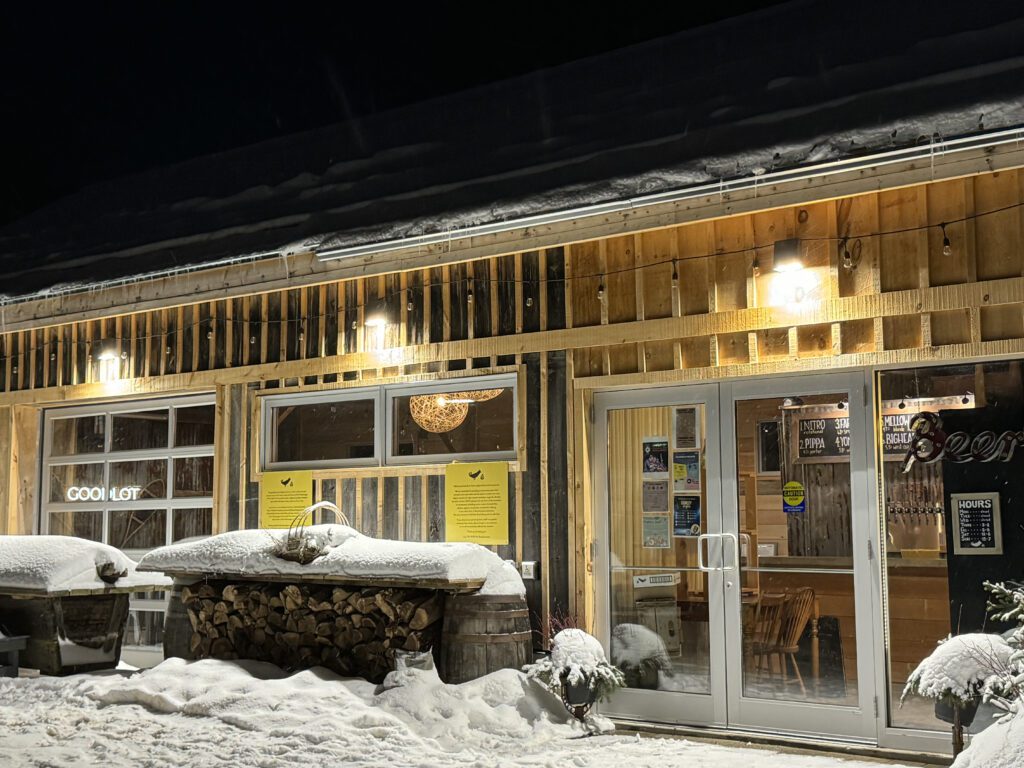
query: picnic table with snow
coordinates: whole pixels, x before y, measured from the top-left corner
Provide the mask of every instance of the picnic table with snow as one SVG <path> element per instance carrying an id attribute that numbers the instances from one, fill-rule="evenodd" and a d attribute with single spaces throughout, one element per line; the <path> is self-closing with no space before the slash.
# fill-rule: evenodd
<path id="1" fill-rule="evenodd" d="M 0 616 L 8 632 L 28 637 L 19 663 L 51 676 L 115 667 L 118 662 L 129 608 L 129 593 L 165 589 L 171 586 L 171 580 L 161 574 L 137 572 L 135 563 L 114 547 L 88 540 L 64 536 L 0 536 Z"/>
<path id="2" fill-rule="evenodd" d="M 170 586 L 170 580 L 160 574 L 137 574 L 136 563 L 115 548 L 101 543 L 68 536 L 6 536 L 0 536 L 0 594 L 60 596 L 115 593 L 152 590 Z"/>
<path id="3" fill-rule="evenodd" d="M 469 543 L 408 542 L 367 537 L 347 525 L 325 524 L 303 528 L 300 534 L 308 550 L 322 553 L 304 564 L 280 556 L 290 530 L 247 530 L 233 531 L 196 541 L 170 545 L 153 550 L 140 559 L 139 571 L 160 571 L 168 574 L 284 581 L 300 580 L 392 586 L 428 587 L 448 591 L 479 591 L 483 594 L 525 595 L 524 586 L 515 568 L 484 547 Z"/>

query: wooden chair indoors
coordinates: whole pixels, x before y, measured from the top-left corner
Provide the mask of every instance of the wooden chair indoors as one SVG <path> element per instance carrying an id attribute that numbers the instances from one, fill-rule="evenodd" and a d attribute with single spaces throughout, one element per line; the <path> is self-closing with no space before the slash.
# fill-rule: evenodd
<path id="1" fill-rule="evenodd" d="M 786 590 L 783 603 L 778 643 L 768 652 L 769 656 L 777 655 L 780 662 L 784 686 L 788 684 L 786 664 L 787 656 L 791 664 L 794 674 L 802 692 L 806 696 L 806 688 L 796 660 L 799 641 L 812 615 L 815 601 L 815 593 L 812 588 L 806 587 L 796 590 Z"/>
<path id="2" fill-rule="evenodd" d="M 771 675 L 771 656 L 779 642 L 779 634 L 781 626 L 782 611 L 786 596 L 782 594 L 766 594 L 761 595 L 756 605 L 753 631 L 750 637 L 748 654 L 755 659 L 755 671 L 759 678 L 765 666 Z"/>

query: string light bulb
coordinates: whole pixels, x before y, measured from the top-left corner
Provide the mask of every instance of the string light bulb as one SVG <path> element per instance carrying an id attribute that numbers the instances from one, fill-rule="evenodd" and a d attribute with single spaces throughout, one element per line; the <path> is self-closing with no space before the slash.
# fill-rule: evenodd
<path id="1" fill-rule="evenodd" d="M 467 293 L 467 302 L 468 304 L 472 304 L 474 299 L 474 295 L 472 290 L 470 289 Z"/>
<path id="2" fill-rule="evenodd" d="M 528 307 L 532 307 L 533 305 L 533 298 L 531 297 L 526 297 L 526 306 Z"/>
<path id="3" fill-rule="evenodd" d="M 940 226 L 943 237 L 942 252 L 944 256 L 952 256 L 952 251 L 951 242 L 946 230 L 946 224 L 941 222 Z"/>
<path id="4" fill-rule="evenodd" d="M 411 313 L 414 309 L 414 304 L 411 291 L 408 292 L 407 309 Z"/>
<path id="5" fill-rule="evenodd" d="M 599 284 L 597 291 L 597 296 L 600 301 L 604 301 L 605 292 L 603 279 L 603 275 Z"/>
<path id="6" fill-rule="evenodd" d="M 255 345 L 256 341 L 256 337 L 251 335 L 249 341 L 250 345 Z"/>
<path id="7" fill-rule="evenodd" d="M 679 278 L 676 261 L 677 260 L 673 259 L 672 264 L 673 269 L 671 279 L 673 288 L 678 288 Z"/>

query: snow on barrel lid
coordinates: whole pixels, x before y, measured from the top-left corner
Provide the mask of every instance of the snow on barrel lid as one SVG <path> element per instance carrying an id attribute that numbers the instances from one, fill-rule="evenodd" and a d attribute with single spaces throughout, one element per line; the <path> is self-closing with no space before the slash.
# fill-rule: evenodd
<path id="1" fill-rule="evenodd" d="M 42 536 L 18 535 L 14 536 L 0 536 L 0 590 L 61 592 L 65 591 L 133 587 L 151 587 L 170 586 L 170 580 L 158 575 L 136 575 L 136 563 L 112 546 L 74 537 L 51 535 Z"/>
<path id="2" fill-rule="evenodd" d="M 324 524 L 299 529 L 297 534 L 307 548 L 319 554 L 305 564 L 280 556 L 290 534 L 287 529 L 238 530 L 194 541 L 164 546 L 146 554 L 139 563 L 139 570 L 175 573 L 260 576 L 310 575 L 365 579 L 442 580 L 455 582 L 484 581 L 483 591 L 493 594 L 525 594 L 525 588 L 517 573 L 494 553 L 478 544 L 409 542 L 367 537 L 346 525 Z"/>

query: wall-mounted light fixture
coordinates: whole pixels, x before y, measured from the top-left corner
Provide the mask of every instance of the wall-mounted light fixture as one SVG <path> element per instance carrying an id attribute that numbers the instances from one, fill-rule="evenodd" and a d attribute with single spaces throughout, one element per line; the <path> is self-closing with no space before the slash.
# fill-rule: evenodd
<path id="1" fill-rule="evenodd" d="M 792 238 L 774 242 L 773 265 L 774 271 L 784 273 L 799 271 L 804 267 L 801 255 L 801 244 L 799 239 Z"/>

